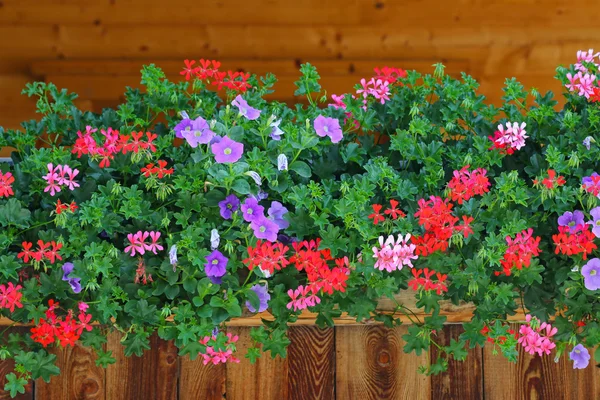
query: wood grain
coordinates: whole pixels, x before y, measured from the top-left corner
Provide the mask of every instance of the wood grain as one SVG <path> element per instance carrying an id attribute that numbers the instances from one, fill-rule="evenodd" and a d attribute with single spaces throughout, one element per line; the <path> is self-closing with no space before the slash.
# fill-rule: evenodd
<path id="1" fill-rule="evenodd" d="M 227 330 L 235 335 L 239 335 L 239 339 L 237 347 L 237 355 L 241 362 L 237 364 L 233 363 L 227 363 L 226 396 L 227 400 L 252 400 L 256 399 L 267 400 L 279 400 L 288 398 L 288 358 L 282 360 L 279 356 L 273 360 L 269 354 L 265 354 L 253 365 L 244 356 L 251 345 L 250 328 L 242 327 L 234 327 Z"/>
<path id="2" fill-rule="evenodd" d="M 371 400 L 388 399 L 429 399 L 431 379 L 418 373 L 416 367 L 420 365 L 427 365 L 429 361 L 429 354 L 424 352 L 419 356 L 403 353 L 402 348 L 405 344 L 401 338 L 407 331 L 407 327 L 400 327 L 391 329 L 380 326 L 358 327 L 336 327 L 336 395 L 338 399 L 367 399 Z"/>
<path id="3" fill-rule="evenodd" d="M 173 400 L 178 398 L 177 378 L 179 373 L 179 365 L 177 357 L 177 349 L 172 342 L 167 342 L 161 339 L 156 335 L 151 336 L 150 344 L 151 350 L 144 352 L 143 357 L 125 357 L 123 347 L 120 342 L 121 338 L 120 333 L 110 333 L 108 340 L 107 349 L 112 351 L 117 363 L 108 366 L 106 373 L 106 381 L 107 399 L 116 400 L 140 399 Z"/>
<path id="4" fill-rule="evenodd" d="M 300 326 L 290 328 L 289 337 L 291 343 L 288 349 L 288 398 L 294 400 L 312 399 L 317 400 L 328 400 L 334 398 L 335 388 L 335 337 L 333 328 L 321 329 L 317 327 Z"/>
<path id="5" fill-rule="evenodd" d="M 193 361 L 186 357 L 180 357 L 179 400 L 194 400 L 198 399 L 211 400 L 221 400 L 225 398 L 226 382 L 226 367 L 224 364 L 214 365 L 212 364 L 204 365 L 201 357 Z"/>
<path id="6" fill-rule="evenodd" d="M 431 377 L 431 398 L 437 400 L 452 400 L 456 399 L 467 400 L 478 400 L 483 398 L 483 392 L 482 349 L 478 347 L 474 349 L 469 349 L 467 359 L 464 361 L 449 360 L 449 366 L 446 372 Z M 443 346 L 449 345 L 452 339 L 457 340 L 461 333 L 464 331 L 461 325 L 452 324 L 450 325 L 445 325 L 443 331 L 439 332 L 435 339 L 437 343 Z M 438 357 L 439 351 L 436 346 L 432 346 L 430 359 L 433 364 Z"/>
<path id="7" fill-rule="evenodd" d="M 75 346 L 63 348 L 54 348 L 50 351 L 58 357 L 56 363 L 61 371 L 60 375 L 52 377 L 49 383 L 44 382 L 41 378 L 36 380 L 35 385 L 35 399 L 45 399 L 80 400 L 84 399 L 97 400 L 105 399 L 105 370 L 95 365 L 96 354 L 89 348 L 76 344 Z"/>

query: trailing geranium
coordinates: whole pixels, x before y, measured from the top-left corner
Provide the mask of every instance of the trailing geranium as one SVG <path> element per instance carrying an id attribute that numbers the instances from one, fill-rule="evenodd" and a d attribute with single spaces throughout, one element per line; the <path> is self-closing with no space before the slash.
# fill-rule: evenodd
<path id="1" fill-rule="evenodd" d="M 597 52 L 578 52 L 576 65 L 558 69 L 558 77 L 565 86 L 564 107 L 558 112 L 552 93 L 527 92 L 515 79 L 507 80 L 501 108 L 487 106 L 475 80 L 464 74 L 460 80 L 446 76 L 440 64 L 431 76 L 384 66 L 358 82 L 353 92 L 326 97 L 314 66 L 303 64 L 295 95 L 307 100 L 294 106 L 264 100 L 277 79 L 221 69 L 215 60 L 186 61 L 180 82 L 170 82 L 156 65 L 142 68 L 143 90 L 127 89 L 124 104 L 99 114 L 79 111 L 73 104 L 74 95 L 46 83 L 28 84 L 23 93 L 37 98 L 41 120 L 24 122 L 21 130 L 0 130 L 0 146 L 12 146 L 12 164 L 0 165 L 0 308 L 3 316 L 32 326 L 30 334 L 2 343 L 0 354 L 16 360 L 16 372 L 8 376 L 7 390 L 16 395 L 27 379 L 50 378 L 58 368 L 35 366 L 53 364 L 55 357 L 45 349 L 79 343 L 97 350 L 99 366 L 115 362 L 103 346 L 108 329 L 124 332 L 125 354 L 141 355 L 154 332 L 177 345 L 181 355 L 199 356 L 207 363 L 235 362 L 244 354 L 236 354 L 237 337 L 226 331 L 228 319 L 264 311 L 266 324 L 251 331 L 252 346 L 245 356 L 255 361 L 263 349 L 285 357 L 288 327 L 305 309 L 316 313 L 319 326 L 331 325 L 344 312 L 358 319 L 398 325 L 397 313 L 412 321 L 404 350 L 420 353 L 436 342 L 440 357 L 424 370 L 432 374 L 445 370 L 448 358 L 464 359 L 466 346 L 493 345 L 514 362 L 519 347 L 536 356 L 566 355 L 581 369 L 590 364 L 590 349 L 600 344 L 600 263 L 596 244 L 600 234 L 600 153 L 595 136 L 600 126 Z M 438 345 L 437 335 L 446 319 L 440 312 L 441 301 L 472 302 L 474 315 L 456 344 Z M 403 290 L 414 295 L 424 320 L 394 297 Z M 397 305 L 393 315 L 376 309 L 379 297 L 390 297 Z M 527 318 L 516 330 L 507 319 L 521 309 L 529 310 Z"/>

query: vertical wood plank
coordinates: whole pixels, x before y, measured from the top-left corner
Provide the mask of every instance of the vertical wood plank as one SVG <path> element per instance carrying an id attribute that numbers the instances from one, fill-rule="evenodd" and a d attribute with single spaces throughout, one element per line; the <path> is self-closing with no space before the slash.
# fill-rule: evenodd
<path id="1" fill-rule="evenodd" d="M 272 359 L 269 353 L 264 355 L 253 365 L 244 356 L 249 348 L 252 344 L 249 327 L 231 327 L 227 330 L 235 335 L 239 336 L 237 348 L 237 357 L 242 361 L 238 364 L 232 363 L 228 363 L 226 367 L 227 371 L 226 392 L 227 400 L 253 400 L 257 399 L 266 400 L 280 400 L 288 398 L 288 361 L 289 357 L 285 359 L 279 357 Z"/>
<path id="2" fill-rule="evenodd" d="M 563 355 L 558 363 L 554 362 L 554 353 L 542 357 L 530 355 L 524 352 L 523 347 L 519 345 L 519 357 L 516 364 L 508 361 L 501 354 L 493 355 L 493 346 L 485 345 L 483 353 L 484 389 L 486 400 L 523 399 L 562 400 L 591 400 L 600 398 L 600 370 L 594 366 L 593 360 L 585 370 L 574 370 L 571 361 Z M 514 324 L 513 329 L 518 329 L 518 325 Z"/>
<path id="3" fill-rule="evenodd" d="M 333 328 L 321 329 L 315 326 L 299 326 L 290 328 L 289 335 L 291 343 L 288 349 L 288 389 L 289 399 L 298 400 L 310 399 L 319 400 L 328 400 L 334 398 L 335 371 L 335 337 Z"/>
<path id="4" fill-rule="evenodd" d="M 464 361 L 449 360 L 448 371 L 431 377 L 431 399 L 440 400 L 451 400 L 455 399 L 468 400 L 478 400 L 483 398 L 482 348 L 469 349 L 467 359 Z M 443 331 L 439 332 L 436 338 L 437 343 L 444 346 L 450 345 L 451 339 L 458 340 L 459 335 L 464 331 L 461 324 L 452 324 L 450 325 L 445 325 Z M 436 346 L 432 346 L 430 362 L 434 363 L 438 356 L 439 351 Z"/>
<path id="5" fill-rule="evenodd" d="M 101 367 L 95 365 L 96 356 L 92 349 L 77 344 L 73 347 L 69 346 L 65 348 L 54 348 L 49 351 L 57 356 L 56 362 L 61 371 L 60 375 L 52 377 L 49 383 L 44 382 L 41 378 L 37 379 L 35 383 L 35 399 L 49 399 L 78 400 L 83 399 L 98 400 L 105 399 L 105 370 Z"/>
<path id="6" fill-rule="evenodd" d="M 412 354 L 405 354 L 402 349 L 405 344 L 401 338 L 407 331 L 406 327 L 399 327 L 391 329 L 380 326 L 338 326 L 336 330 L 336 398 L 340 400 L 351 399 L 366 399 L 370 400 L 387 399 L 430 399 L 430 378 L 417 372 L 417 368 L 421 365 L 429 365 L 429 354 L 424 352 L 419 356 Z"/>
<path id="7" fill-rule="evenodd" d="M 225 398 L 226 380 L 226 367 L 224 364 L 214 365 L 213 364 L 203 365 L 203 359 L 200 357 L 193 361 L 186 357 L 180 357 L 179 399 L 180 400 L 195 400 L 199 399 L 208 400 L 221 400 Z"/>
<path id="8" fill-rule="evenodd" d="M 133 356 L 129 357 L 125 356 L 123 347 L 120 342 L 121 337 L 119 333 L 114 332 L 109 335 L 107 349 L 112 351 L 117 363 L 108 366 L 106 374 L 107 399 L 114 400 L 144 399 L 163 400 L 176 400 L 178 396 L 178 385 L 179 364 L 177 356 L 178 351 L 174 344 L 160 339 L 156 334 L 151 337 L 150 342 L 151 350 L 145 351 L 142 357 Z"/>

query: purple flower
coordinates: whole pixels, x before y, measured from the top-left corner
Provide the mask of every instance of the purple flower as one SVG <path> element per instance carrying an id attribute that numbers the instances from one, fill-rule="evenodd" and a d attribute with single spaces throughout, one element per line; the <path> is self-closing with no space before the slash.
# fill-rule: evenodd
<path id="1" fill-rule="evenodd" d="M 217 249 L 220 243 L 220 236 L 217 229 L 212 229 L 211 232 L 210 243 L 211 241 L 211 248 L 212 250 Z"/>
<path id="2" fill-rule="evenodd" d="M 259 187 L 260 185 L 261 187 L 262 181 L 260 176 L 257 172 L 253 171 L 248 171 L 244 173 L 251 177 Z"/>
<path id="3" fill-rule="evenodd" d="M 172 245 L 169 251 L 169 255 L 170 263 L 173 267 L 173 270 L 176 271 L 177 261 L 178 263 L 177 252 L 177 247 L 176 245 Z"/>
<path id="4" fill-rule="evenodd" d="M 264 217 L 264 207 L 260 206 L 256 198 L 248 197 L 244 202 L 241 207 L 243 213 L 243 217 L 245 221 L 249 222 L 253 222 L 255 220 L 260 217 Z"/>
<path id="5" fill-rule="evenodd" d="M 204 264 L 206 273 L 208 277 L 214 277 L 219 278 L 226 274 L 226 268 L 228 260 L 220 251 L 214 250 L 211 254 L 206 257 L 207 263 Z"/>
<path id="6" fill-rule="evenodd" d="M 232 102 L 231 104 L 239 108 L 239 113 L 245 117 L 249 120 L 255 120 L 260 117 L 261 111 L 259 110 L 249 106 L 247 102 L 243 99 L 241 95 L 238 95 Z"/>
<path id="7" fill-rule="evenodd" d="M 258 193 L 255 195 L 251 194 L 250 196 L 258 201 L 264 200 L 264 199 L 268 198 L 268 193 L 264 191 L 261 189 L 259 189 Z"/>
<path id="8" fill-rule="evenodd" d="M 342 130 L 340 126 L 339 120 L 336 118 L 325 117 L 321 115 L 314 120 L 314 128 L 318 136 L 322 137 L 329 136 L 333 144 L 341 141 L 343 137 Z"/>
<path id="9" fill-rule="evenodd" d="M 275 242 L 277 239 L 277 234 L 279 230 L 278 225 L 274 222 L 270 220 L 263 215 L 262 215 L 257 218 L 251 223 L 251 228 L 253 229 L 255 237 L 259 239 L 265 239 L 271 242 Z"/>
<path id="10" fill-rule="evenodd" d="M 596 207 L 590 211 L 590 213 L 593 219 L 593 221 L 589 221 L 586 223 L 592 225 L 592 231 L 596 237 L 600 238 L 600 207 Z"/>
<path id="11" fill-rule="evenodd" d="M 72 289 L 74 293 L 80 293 L 82 289 L 80 282 L 80 278 L 72 277 L 70 277 L 70 275 L 74 269 L 74 265 L 72 263 L 68 262 L 64 264 L 63 265 L 62 267 L 63 271 L 63 275 L 62 280 L 68 282 Z"/>
<path id="12" fill-rule="evenodd" d="M 288 160 L 286 155 L 284 154 L 280 154 L 278 157 L 278 169 L 279 171 L 288 170 Z"/>
<path id="13" fill-rule="evenodd" d="M 589 136 L 587 136 L 583 141 L 583 145 L 585 146 L 587 150 L 590 150 L 591 144 L 594 140 L 593 137 Z"/>
<path id="14" fill-rule="evenodd" d="M 185 130 L 181 131 L 182 137 L 186 139 L 187 142 L 191 147 L 196 148 L 200 144 L 208 144 L 216 134 L 211 130 L 206 120 L 201 117 L 197 117 L 192 123 L 191 127 L 187 126 Z"/>
<path id="15" fill-rule="evenodd" d="M 174 128 L 175 133 L 177 138 L 183 138 L 183 133 L 192 129 L 193 122 L 185 111 L 183 111 L 180 113 L 183 118 Z"/>
<path id="16" fill-rule="evenodd" d="M 584 213 L 578 210 L 573 211 L 575 212 L 566 212 L 558 218 L 558 226 L 565 226 L 569 227 L 571 233 L 577 232 L 579 226 L 584 224 Z"/>
<path id="17" fill-rule="evenodd" d="M 211 149 L 215 157 L 216 163 L 233 163 L 237 161 L 242 157 L 243 153 L 244 145 L 233 140 L 226 136 L 217 143 L 212 144 Z"/>
<path id="18" fill-rule="evenodd" d="M 268 307 L 268 302 L 271 298 L 270 294 L 268 293 L 268 289 L 266 285 L 255 284 L 257 285 L 252 286 L 251 289 L 253 291 L 257 294 L 260 303 L 257 311 L 248 300 L 246 302 L 246 306 L 248 310 L 254 313 L 259 312 L 264 312 Z"/>
<path id="19" fill-rule="evenodd" d="M 577 344 L 569 354 L 569 358 L 574 362 L 573 367 L 575 369 L 583 369 L 587 367 L 589 363 L 591 357 L 588 350 L 581 344 Z"/>
<path id="20" fill-rule="evenodd" d="M 589 260 L 587 264 L 582 267 L 581 272 L 584 277 L 584 284 L 587 289 L 592 291 L 600 289 L 600 259 L 594 258 Z"/>
<path id="21" fill-rule="evenodd" d="M 270 124 L 271 125 L 269 126 L 273 128 L 270 134 L 270 137 L 274 140 L 278 141 L 281 140 L 281 135 L 285 134 L 284 133 L 279 127 L 281 120 L 277 121 L 275 121 Z"/>
<path id="22" fill-rule="evenodd" d="M 214 284 L 219 285 L 222 283 L 222 277 L 220 277 L 208 276 L 209 280 Z"/>
<path id="23" fill-rule="evenodd" d="M 281 229 L 285 229 L 289 227 L 289 222 L 282 217 L 288 213 L 288 209 L 284 207 L 281 203 L 277 201 L 273 201 L 270 208 L 268 210 L 268 214 L 275 223 Z"/>
<path id="24" fill-rule="evenodd" d="M 240 205 L 240 201 L 234 194 L 230 194 L 223 200 L 218 203 L 220 210 L 220 215 L 225 219 L 231 219 L 233 212 L 237 211 Z"/>

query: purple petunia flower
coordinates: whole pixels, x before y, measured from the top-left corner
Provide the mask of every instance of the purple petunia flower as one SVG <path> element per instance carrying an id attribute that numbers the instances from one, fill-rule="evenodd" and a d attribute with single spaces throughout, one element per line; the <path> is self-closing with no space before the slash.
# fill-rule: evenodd
<path id="1" fill-rule="evenodd" d="M 248 197 L 244 202 L 241 207 L 243 213 L 243 217 L 245 221 L 249 222 L 253 222 L 255 220 L 260 217 L 264 217 L 264 207 L 259 205 L 257 199 L 252 197 Z"/>
<path id="2" fill-rule="evenodd" d="M 259 239 L 264 239 L 274 243 L 277 239 L 277 235 L 279 228 L 277 224 L 264 216 L 265 215 L 261 215 L 251 223 L 251 228 L 253 229 L 255 237 Z"/>
<path id="3" fill-rule="evenodd" d="M 318 136 L 322 137 L 329 136 L 333 144 L 341 141 L 343 137 L 342 128 L 341 130 L 339 120 L 336 118 L 325 117 L 321 115 L 314 120 L 314 128 Z"/>
<path id="4" fill-rule="evenodd" d="M 226 267 L 228 262 L 228 258 L 223 255 L 220 251 L 214 250 L 211 254 L 206 257 L 207 262 L 204 264 L 206 273 L 208 277 L 214 277 L 218 278 L 223 276 L 226 272 Z"/>
<path id="5" fill-rule="evenodd" d="M 254 120 L 258 119 L 261 113 L 261 110 L 256 109 L 248 105 L 248 103 L 243 99 L 241 95 L 238 95 L 232 102 L 231 104 L 239 109 L 239 113 L 243 116 L 249 120 Z"/>
<path id="6" fill-rule="evenodd" d="M 174 127 L 175 134 L 177 138 L 183 138 L 183 133 L 186 131 L 190 131 L 192 128 L 193 122 L 185 111 L 183 111 L 180 113 L 183 119 Z"/>
<path id="7" fill-rule="evenodd" d="M 569 358 L 574 362 L 573 367 L 575 369 L 583 369 L 587 367 L 589 363 L 591 357 L 588 350 L 581 344 L 577 344 L 569 354 Z"/>
<path id="8" fill-rule="evenodd" d="M 192 125 L 181 132 L 183 138 L 185 138 L 187 142 L 191 147 L 196 148 L 200 144 L 207 144 L 211 141 L 215 134 L 210 128 L 206 120 L 201 117 L 199 117 L 192 121 Z"/>
<path id="9" fill-rule="evenodd" d="M 233 163 L 237 161 L 242 157 L 243 153 L 244 145 L 229 138 L 230 137 L 225 136 L 217 143 L 211 144 L 211 149 L 215 157 L 216 163 Z"/>
<path id="10" fill-rule="evenodd" d="M 250 312 L 256 313 L 257 312 L 264 312 L 268 307 L 268 302 L 271 298 L 270 294 L 268 293 L 268 289 L 266 285 L 255 284 L 257 285 L 252 286 L 251 289 L 253 291 L 257 294 L 260 303 L 257 311 L 248 300 L 246 302 L 246 306 Z"/>
<path id="11" fill-rule="evenodd" d="M 596 237 L 600 238 L 600 207 L 594 207 L 590 212 L 591 215 L 593 219 L 592 221 L 589 221 L 586 223 L 592 225 L 592 231 Z"/>
<path id="12" fill-rule="evenodd" d="M 248 171 L 244 174 L 250 176 L 255 182 L 258 186 L 261 186 L 262 182 L 260 175 L 257 172 L 253 171 Z"/>
<path id="13" fill-rule="evenodd" d="M 281 229 L 285 229 L 289 227 L 289 222 L 282 217 L 288 213 L 288 209 L 284 207 L 281 203 L 277 201 L 273 201 L 270 208 L 268 210 L 268 214 L 271 218 L 277 225 Z"/>
<path id="14" fill-rule="evenodd" d="M 587 136 L 582 142 L 584 146 L 585 146 L 587 150 L 590 150 L 592 141 L 593 142 L 595 142 L 592 136 Z"/>
<path id="15" fill-rule="evenodd" d="M 572 212 L 566 212 L 558 218 L 558 226 L 565 226 L 569 227 L 571 233 L 577 232 L 580 225 L 584 225 L 584 215 L 582 211 L 576 210 Z"/>
<path id="16" fill-rule="evenodd" d="M 275 121 L 270 124 L 271 125 L 269 126 L 273 128 L 270 134 L 270 137 L 274 140 L 278 141 L 281 140 L 281 135 L 285 134 L 284 133 L 279 127 L 281 120 L 277 121 Z"/>
<path id="17" fill-rule="evenodd" d="M 264 191 L 261 189 L 260 188 L 256 195 L 252 194 L 251 193 L 250 197 L 255 199 L 258 201 L 264 200 L 264 199 L 268 198 L 268 193 Z"/>
<path id="18" fill-rule="evenodd" d="M 278 157 L 277 162 L 278 160 L 278 169 L 279 171 L 288 170 L 288 160 L 286 155 L 284 154 L 280 154 Z"/>
<path id="19" fill-rule="evenodd" d="M 62 265 L 63 275 L 62 280 L 68 282 L 72 289 L 74 293 L 80 293 L 82 289 L 80 282 L 80 278 L 72 277 L 70 277 L 70 275 L 74 269 L 74 265 L 72 263 L 68 262 Z"/>
<path id="20" fill-rule="evenodd" d="M 218 203 L 220 210 L 220 215 L 225 219 L 231 219 L 232 214 L 238 210 L 240 205 L 240 201 L 234 194 L 230 194 L 223 200 Z"/>
<path id="21" fill-rule="evenodd" d="M 591 259 L 582 267 L 581 272 L 584 277 L 584 284 L 587 289 L 592 291 L 600 289 L 600 259 L 596 258 Z"/>
<path id="22" fill-rule="evenodd" d="M 209 280 L 214 284 L 219 285 L 222 283 L 222 277 L 220 277 L 208 276 Z"/>

